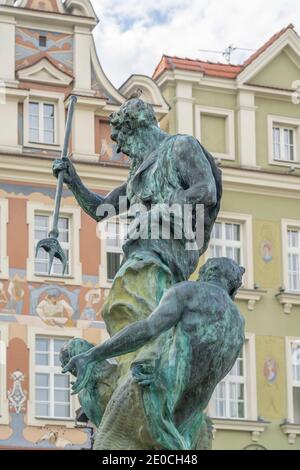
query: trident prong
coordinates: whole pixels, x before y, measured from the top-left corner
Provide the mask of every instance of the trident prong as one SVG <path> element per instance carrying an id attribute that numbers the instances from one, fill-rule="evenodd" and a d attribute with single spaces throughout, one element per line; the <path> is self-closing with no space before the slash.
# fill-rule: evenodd
<path id="1" fill-rule="evenodd" d="M 59 213 L 63 187 L 63 183 L 65 170 L 59 172 L 56 191 L 54 212 L 53 215 L 53 221 L 52 228 L 48 235 L 48 238 L 40 240 L 37 244 L 35 256 L 37 256 L 38 252 L 42 247 L 49 255 L 49 264 L 48 275 L 50 275 L 54 259 L 55 258 L 59 259 L 62 263 L 63 267 L 63 275 L 65 274 L 67 263 L 67 258 L 58 240 L 59 235 L 58 224 Z M 69 103 L 63 149 L 61 158 L 65 160 L 68 158 L 68 151 L 74 107 L 77 101 L 76 96 L 72 96 Z"/>

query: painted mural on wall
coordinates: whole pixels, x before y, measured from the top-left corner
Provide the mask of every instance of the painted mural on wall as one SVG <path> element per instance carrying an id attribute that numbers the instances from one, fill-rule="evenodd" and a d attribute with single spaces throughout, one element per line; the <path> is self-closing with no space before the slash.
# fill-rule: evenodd
<path id="1" fill-rule="evenodd" d="M 9 314 L 21 314 L 23 310 L 23 301 L 25 292 L 24 287 L 24 280 L 17 274 L 5 284 L 4 281 L 0 281 L 0 313 Z"/>
<path id="2" fill-rule="evenodd" d="M 45 57 L 55 66 L 60 70 L 70 75 L 73 75 L 73 41 L 72 36 L 68 34 L 45 31 L 35 30 L 20 27 L 16 29 L 16 70 L 22 69 L 30 66 L 36 63 Z"/>
<path id="3" fill-rule="evenodd" d="M 74 313 L 74 309 L 60 291 L 60 290 L 56 288 L 52 288 L 43 293 L 39 302 L 36 308 L 36 312 L 41 319 L 48 325 L 53 326 L 62 326 L 67 324 L 71 320 Z"/>
<path id="4" fill-rule="evenodd" d="M 109 122 L 104 120 L 99 120 L 99 134 L 98 139 L 99 137 L 98 147 L 97 151 L 99 152 L 99 162 L 108 162 L 126 166 L 130 165 L 129 164 L 129 158 L 125 154 L 121 153 L 117 153 L 117 144 L 112 141 L 110 137 L 111 133 Z"/>
<path id="5" fill-rule="evenodd" d="M 92 321 L 102 320 L 101 312 L 103 303 L 108 296 L 109 290 L 107 289 L 94 288 L 87 291 L 84 297 L 85 301 L 85 305 L 80 317 L 81 320 L 94 320 Z"/>
<path id="6" fill-rule="evenodd" d="M 102 323 L 102 308 L 110 290 L 100 288 L 98 284 L 89 282 L 85 285 L 81 287 L 69 287 L 53 284 L 27 284 L 26 280 L 17 273 L 13 275 L 11 279 L 7 280 L 0 280 L 0 320 L 8 321 L 15 321 L 22 324 L 30 324 L 38 326 L 46 325 L 53 327 L 72 327 L 76 326 L 86 328 L 94 321 L 94 327 L 101 327 Z M 101 325 L 97 325 L 100 321 Z"/>
<path id="7" fill-rule="evenodd" d="M 271 384 L 275 382 L 277 378 L 278 372 L 278 366 L 276 360 L 273 358 L 267 358 L 264 364 L 264 371 L 263 369 L 265 380 L 266 378 L 267 382 Z"/>
<path id="8" fill-rule="evenodd" d="M 271 241 L 269 240 L 263 240 L 261 243 L 261 256 L 265 263 L 269 263 L 273 258 L 273 245 Z"/>

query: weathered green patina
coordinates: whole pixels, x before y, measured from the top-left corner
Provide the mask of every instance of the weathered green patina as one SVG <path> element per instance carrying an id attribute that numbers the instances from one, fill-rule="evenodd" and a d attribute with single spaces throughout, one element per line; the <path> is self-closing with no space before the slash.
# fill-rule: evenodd
<path id="1" fill-rule="evenodd" d="M 117 213 L 121 213 L 120 195 L 126 199 L 125 210 L 129 209 L 134 219 L 129 236 L 123 247 L 124 260 L 115 278 L 103 312 L 105 322 L 112 339 L 95 348 L 82 340 L 72 340 L 62 352 L 61 357 L 65 372 L 70 371 L 77 379 L 73 387 L 88 417 L 98 428 L 95 444 L 96 449 L 182 449 L 209 448 L 211 441 L 211 423 L 203 412 L 216 385 L 230 369 L 239 351 L 243 338 L 243 322 L 230 297 L 241 283 L 241 269 L 234 263 L 221 259 L 207 264 L 201 275 L 205 278 L 199 283 L 187 282 L 189 276 L 195 271 L 199 257 L 206 250 L 212 228 L 218 214 L 222 192 L 221 175 L 212 157 L 193 137 L 182 135 L 169 136 L 158 127 L 152 107 L 137 98 L 126 102 L 111 118 L 112 138 L 117 142 L 118 150 L 130 156 L 131 164 L 127 182 L 104 197 L 89 191 L 82 183 L 71 162 L 58 160 L 54 162 L 53 170 L 56 177 L 63 169 L 64 179 L 82 208 L 98 222 L 107 216 L 104 210 L 110 203 Z M 191 230 L 184 230 L 184 209 L 171 218 L 170 238 L 162 236 L 163 225 L 169 221 L 168 208 L 174 204 L 183 209 L 189 203 L 192 210 L 192 232 L 196 229 L 198 205 L 203 207 L 203 239 L 191 249 L 186 249 L 191 237 Z M 118 356 L 116 363 L 110 363 L 105 359 Z M 136 204 L 143 205 L 143 211 L 134 211 Z M 161 203 L 168 209 L 161 209 Z"/>

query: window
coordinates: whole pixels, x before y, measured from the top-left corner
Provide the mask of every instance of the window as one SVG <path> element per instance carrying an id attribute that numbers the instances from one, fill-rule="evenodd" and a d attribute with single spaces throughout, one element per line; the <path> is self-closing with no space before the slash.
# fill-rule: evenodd
<path id="1" fill-rule="evenodd" d="M 8 265 L 9 265 L 8 261 L 7 250 L 7 234 L 8 212 L 8 199 L 0 199 L 0 274 L 2 279 L 7 278 L 9 274 L 8 269 Z"/>
<path id="2" fill-rule="evenodd" d="M 120 267 L 123 257 L 122 246 L 127 235 L 128 228 L 128 224 L 122 221 L 119 219 L 112 219 L 104 223 L 101 232 L 102 236 L 101 249 L 101 258 L 100 275 L 101 284 L 105 287 L 110 287 L 111 284 Z"/>
<path id="3" fill-rule="evenodd" d="M 8 404 L 7 395 L 7 385 L 6 381 L 7 379 L 6 354 L 6 350 L 8 342 L 8 329 L 7 325 L 0 325 L 0 424 L 9 424 Z"/>
<path id="4" fill-rule="evenodd" d="M 35 143 L 51 144 L 55 144 L 55 105 L 50 103 L 37 102 L 29 101 L 29 141 Z"/>
<path id="5" fill-rule="evenodd" d="M 300 342 L 295 342 L 291 344 L 291 351 L 292 373 L 293 402 L 294 418 L 294 423 L 300 423 Z"/>
<path id="6" fill-rule="evenodd" d="M 37 336 L 35 342 L 35 416 L 38 418 L 46 418 L 65 419 L 71 418 L 70 376 L 66 374 L 61 374 L 61 366 L 59 358 L 59 353 L 66 340 L 65 338 L 53 338 Z"/>
<path id="7" fill-rule="evenodd" d="M 214 417 L 222 418 L 239 419 L 246 418 L 246 381 L 245 358 L 244 347 L 229 374 L 216 386 L 213 398 L 213 409 L 212 413 Z"/>
<path id="8" fill-rule="evenodd" d="M 288 249 L 288 289 L 292 291 L 300 291 L 300 229 L 289 228 L 287 229 Z"/>
<path id="9" fill-rule="evenodd" d="M 62 277 L 62 264 L 58 259 L 54 259 L 50 275 L 52 281 L 56 280 L 65 284 L 78 286 L 82 284 L 82 265 L 80 261 L 80 246 L 81 210 L 79 206 L 62 205 L 58 223 L 59 233 L 59 242 L 67 257 L 67 269 Z M 27 213 L 28 235 L 27 279 L 32 282 L 36 282 L 49 281 L 48 269 L 49 265 L 49 256 L 43 249 L 39 250 L 37 258 L 35 252 L 37 243 L 42 239 L 47 238 L 52 226 L 53 217 L 52 213 L 53 209 L 53 205 L 28 201 L 27 204 Z"/>
<path id="10" fill-rule="evenodd" d="M 292 128 L 276 126 L 273 129 L 273 156 L 274 160 L 295 161 L 295 130 Z"/>
<path id="11" fill-rule="evenodd" d="M 211 235 L 211 239 L 209 247 L 209 251 L 210 257 L 227 257 L 232 259 L 239 264 L 243 264 L 242 257 L 242 226 L 238 223 L 217 221 L 214 226 Z"/>
<path id="12" fill-rule="evenodd" d="M 248 214 L 243 214 L 231 212 L 225 212 L 221 211 L 212 231 L 209 246 L 205 256 L 206 261 L 210 257 L 228 257 L 234 260 L 245 268 L 245 273 L 243 277 L 243 288 L 248 290 L 248 296 L 254 285 L 253 272 L 253 253 L 252 230 L 252 216 Z M 245 291 L 242 300 L 251 300 L 250 297 L 245 298 L 246 293 Z M 238 293 L 236 298 L 239 298 L 240 293 Z"/>
<path id="13" fill-rule="evenodd" d="M 65 275 L 70 275 L 70 218 L 61 216 L 58 221 L 59 235 L 58 239 L 63 250 L 67 258 L 67 267 L 65 271 Z M 35 247 L 41 239 L 47 238 L 52 225 L 52 215 L 40 213 L 35 213 L 34 218 L 34 235 Z M 35 274 L 47 275 L 49 266 L 49 255 L 42 249 L 40 249 L 35 260 Z M 62 276 L 62 264 L 59 260 L 55 258 L 52 267 L 51 274 L 55 276 Z"/>
<path id="14" fill-rule="evenodd" d="M 217 158 L 231 160 L 235 160 L 235 149 L 234 126 L 234 111 L 230 109 L 224 108 L 201 106 L 195 106 L 195 116 L 196 136 L 205 147 Z"/>
<path id="15" fill-rule="evenodd" d="M 43 47 L 43 48 L 47 47 L 47 37 L 44 35 L 40 35 L 39 38 L 39 47 Z"/>
<path id="16" fill-rule="evenodd" d="M 300 338 L 290 337 L 286 337 L 286 350 L 287 372 L 287 401 L 288 407 L 287 422 L 300 425 Z"/>
<path id="17" fill-rule="evenodd" d="M 292 165 L 299 165 L 300 161 L 299 148 L 300 150 L 300 119 L 268 115 L 268 158 L 270 164 L 283 165 L 289 166 Z"/>
<path id="18" fill-rule="evenodd" d="M 255 352 L 255 335 L 252 333 L 247 333 L 245 343 L 234 365 L 231 370 L 223 380 L 217 385 L 213 394 L 208 408 L 208 412 L 211 417 L 220 419 L 239 420 L 257 420 L 257 402 Z"/>

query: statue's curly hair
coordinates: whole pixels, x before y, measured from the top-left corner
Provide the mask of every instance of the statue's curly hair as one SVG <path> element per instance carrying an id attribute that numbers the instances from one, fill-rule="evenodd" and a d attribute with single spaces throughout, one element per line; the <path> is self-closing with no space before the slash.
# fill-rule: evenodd
<path id="1" fill-rule="evenodd" d="M 77 338 L 73 338 L 64 344 L 60 351 L 59 358 L 61 362 L 62 367 L 66 366 L 70 360 L 70 359 L 79 354 L 86 352 L 94 346 L 92 343 L 90 343 L 84 339 Z"/>
<path id="2" fill-rule="evenodd" d="M 242 284 L 242 278 L 245 271 L 245 268 L 241 266 L 233 260 L 229 258 L 223 257 L 213 258 L 208 259 L 206 263 L 202 267 L 199 272 L 199 280 L 207 282 L 215 280 L 222 280 L 226 283 L 228 290 L 230 294 L 234 293 Z"/>
<path id="3" fill-rule="evenodd" d="M 148 127 L 154 125 L 158 125 L 156 117 L 152 106 L 140 99 L 135 98 L 126 101 L 120 108 L 119 111 L 115 112 L 110 115 L 110 124 L 114 126 L 115 128 L 124 130 L 124 128 L 129 132 L 131 132 L 138 128 L 144 127 Z"/>

